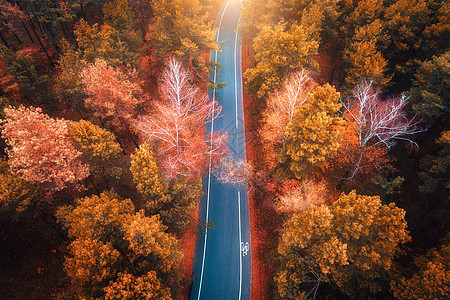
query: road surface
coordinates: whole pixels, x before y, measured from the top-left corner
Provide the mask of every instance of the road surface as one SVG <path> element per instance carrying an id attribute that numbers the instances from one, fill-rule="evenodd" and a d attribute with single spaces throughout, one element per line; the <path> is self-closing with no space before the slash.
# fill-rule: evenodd
<path id="1" fill-rule="evenodd" d="M 219 300 L 250 299 L 251 283 L 251 267 L 250 236 L 248 199 L 247 187 L 238 187 L 220 183 L 211 173 L 203 182 L 207 192 L 200 202 L 199 219 L 213 225 L 212 229 L 207 227 L 205 234 L 200 233 L 196 243 L 193 271 L 193 282 L 190 294 L 190 299 L 194 300 L 204 299 Z M 219 28 L 216 41 L 223 42 L 221 48 L 222 52 L 212 52 L 212 59 L 222 64 L 223 69 L 219 70 L 220 74 L 212 74 L 216 82 L 224 82 L 228 84 L 218 91 L 218 96 L 211 95 L 222 107 L 221 116 L 205 126 L 207 130 L 215 131 L 223 129 L 228 131 L 229 135 L 228 149 L 235 157 L 245 159 L 245 141 L 242 98 L 242 78 L 240 58 L 240 39 L 237 29 L 241 13 L 241 7 L 238 0 L 227 0 L 219 14 Z"/>

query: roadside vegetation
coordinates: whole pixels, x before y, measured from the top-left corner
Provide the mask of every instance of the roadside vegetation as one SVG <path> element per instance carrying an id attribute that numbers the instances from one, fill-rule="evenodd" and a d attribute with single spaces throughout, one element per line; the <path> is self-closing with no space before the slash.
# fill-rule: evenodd
<path id="1" fill-rule="evenodd" d="M 331 297 L 338 299 L 358 298 L 436 299 L 449 297 L 449 263 L 441 258 L 448 255 L 448 122 L 448 103 L 450 80 L 448 3 L 444 1 L 350 1 L 328 0 L 297 1 L 247 0 L 244 4 L 244 22 L 241 26 L 244 42 L 244 70 L 249 164 L 253 167 L 250 177 L 251 205 L 255 219 L 252 227 L 254 272 L 253 293 L 260 299 L 297 299 Z M 428 281 L 432 273 L 436 281 Z"/>

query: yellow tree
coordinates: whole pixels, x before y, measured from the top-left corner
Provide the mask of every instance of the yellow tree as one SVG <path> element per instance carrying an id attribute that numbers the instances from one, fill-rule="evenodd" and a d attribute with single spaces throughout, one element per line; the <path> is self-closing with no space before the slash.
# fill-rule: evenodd
<path id="1" fill-rule="evenodd" d="M 112 133 L 95 125 L 88 121 L 81 120 L 72 124 L 71 134 L 76 143 L 78 148 L 83 154 L 82 156 L 84 160 L 88 162 L 90 166 L 90 173 L 97 175 L 106 175 L 117 178 L 121 177 L 121 170 L 118 163 L 121 158 L 121 154 L 122 150 L 115 137 Z"/>
<path id="2" fill-rule="evenodd" d="M 264 146 L 266 162 L 271 170 L 275 166 L 286 138 L 285 133 L 285 129 L 289 122 L 293 119 L 295 110 L 298 106 L 306 103 L 307 99 L 307 94 L 313 90 L 317 85 L 312 79 L 309 72 L 304 69 L 300 71 L 293 72 L 285 81 L 281 89 L 277 90 L 268 98 L 266 108 L 263 114 L 263 118 L 264 124 L 259 132 L 264 142 Z"/>
<path id="3" fill-rule="evenodd" d="M 58 219 L 68 231 L 69 237 L 73 240 L 68 247 L 68 254 L 65 261 L 65 269 L 72 283 L 73 294 L 83 298 L 100 298 L 117 299 L 121 294 L 126 299 L 135 299 L 141 297 L 151 300 L 150 295 L 160 295 L 167 299 L 171 299 L 172 290 L 180 279 L 178 270 L 183 256 L 177 239 L 166 232 L 166 228 L 160 221 L 158 216 L 146 217 L 142 211 L 136 212 L 132 203 L 129 199 L 121 200 L 119 196 L 111 191 L 99 195 L 77 199 L 75 207 L 69 206 L 61 207 L 57 213 Z"/>
<path id="4" fill-rule="evenodd" d="M 173 229 L 180 230 L 184 228 L 189 222 L 189 214 L 194 208 L 201 194 L 202 185 L 200 176 L 188 178 L 183 176 L 176 178 L 164 177 L 156 161 L 151 146 L 147 143 L 142 143 L 136 153 L 131 156 L 131 165 L 130 169 L 133 176 L 133 179 L 139 192 L 144 196 L 146 207 L 151 214 L 160 214 L 162 221 Z"/>
<path id="5" fill-rule="evenodd" d="M 317 54 L 319 44 L 318 37 L 309 33 L 305 27 L 296 23 L 289 27 L 285 22 L 281 22 L 274 26 L 264 25 L 255 39 L 253 45 L 255 53 L 255 59 L 256 63 L 255 67 L 248 69 L 244 74 L 250 91 L 257 97 L 262 99 L 267 97 L 272 92 L 280 87 L 283 81 L 291 71 L 300 70 L 304 68 L 313 69 L 317 69 L 317 63 L 313 60 L 312 56 Z"/>
<path id="6" fill-rule="evenodd" d="M 314 92 L 308 94 L 308 98 L 306 104 L 298 106 L 295 111 L 294 116 L 290 123 L 287 125 L 285 130 L 286 140 L 279 160 L 281 171 L 291 173 L 299 179 L 304 177 L 306 171 L 313 165 L 323 162 L 338 149 L 341 133 L 341 127 L 345 122 L 337 113 L 342 106 L 339 100 L 339 94 L 330 84 L 326 84 L 315 89 Z"/>
<path id="7" fill-rule="evenodd" d="M 373 22 L 357 29 L 356 33 L 352 38 L 350 44 L 345 52 L 344 57 L 348 65 L 347 67 L 345 81 L 345 89 L 348 91 L 364 80 L 371 80 L 374 85 L 383 88 L 387 86 L 393 76 L 386 75 L 387 69 L 387 62 L 377 45 L 382 41 L 386 41 L 386 37 L 382 34 L 382 24 L 379 19 L 378 19 Z"/>
<path id="8" fill-rule="evenodd" d="M 428 251 L 425 255 L 417 257 L 414 262 L 415 267 L 419 270 L 409 278 L 401 277 L 396 280 L 391 282 L 391 290 L 395 298 L 400 299 L 425 299 L 429 300 L 436 299 L 448 299 L 450 296 L 450 288 L 449 284 L 450 280 L 450 262 L 448 258 L 450 257 L 450 250 L 449 237 L 447 233 L 444 243 L 438 248 L 434 248 Z"/>
<path id="9" fill-rule="evenodd" d="M 381 286 L 379 282 L 384 280 L 392 266 L 394 256 L 399 250 L 399 244 L 406 242 L 409 238 L 406 228 L 405 211 L 395 206 L 395 204 L 383 205 L 378 196 L 366 196 L 358 195 L 353 191 L 348 194 L 342 194 L 337 201 L 329 206 L 312 206 L 305 214 L 296 214 L 285 223 L 278 249 L 281 259 L 280 268 L 275 279 L 280 296 L 289 299 L 299 299 L 308 293 L 301 288 L 312 282 L 311 291 L 316 292 L 320 281 L 331 283 L 335 285 L 344 293 L 350 296 L 366 295 L 379 291 Z"/>
<path id="10" fill-rule="evenodd" d="M 212 23 L 208 20 L 209 14 L 205 9 L 200 0 L 152 0 L 153 17 L 153 21 L 150 26 L 150 34 L 155 46 L 155 55 L 160 58 L 165 58 L 170 55 L 174 55 L 185 62 L 189 63 L 191 71 L 198 66 L 203 67 L 206 62 L 202 61 L 201 54 L 213 50 L 218 50 L 219 46 L 215 39 L 215 32 L 212 28 Z"/>

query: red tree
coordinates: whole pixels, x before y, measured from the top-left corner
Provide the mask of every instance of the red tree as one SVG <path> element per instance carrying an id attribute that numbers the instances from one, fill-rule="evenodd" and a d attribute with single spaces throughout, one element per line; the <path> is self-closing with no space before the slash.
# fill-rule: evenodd
<path id="1" fill-rule="evenodd" d="M 138 119 L 135 126 L 145 140 L 157 142 L 157 152 L 163 167 L 169 176 L 183 175 L 188 176 L 195 174 L 204 167 L 210 156 L 221 156 L 226 142 L 226 136 L 221 133 L 216 133 L 206 138 L 203 129 L 206 121 L 211 121 L 219 114 L 221 109 L 215 101 L 210 101 L 206 94 L 190 83 L 190 78 L 179 62 L 173 58 L 168 61 L 167 67 L 163 73 L 160 85 L 161 100 L 155 101 L 153 113 Z"/>
<path id="2" fill-rule="evenodd" d="M 118 118 L 128 120 L 133 116 L 136 106 L 143 101 L 139 96 L 142 92 L 141 86 L 133 80 L 135 73 L 127 74 L 118 68 L 111 67 L 103 60 L 98 60 L 93 64 L 88 65 L 81 73 L 81 77 L 85 93 L 89 96 L 85 101 L 86 106 L 93 109 L 96 116 L 114 121 Z"/>
<path id="3" fill-rule="evenodd" d="M 5 120 L 1 127 L 2 135 L 9 147 L 7 151 L 9 158 L 8 163 L 12 173 L 21 175 L 23 179 L 27 181 L 41 184 L 52 191 L 58 191 L 63 189 L 69 185 L 75 184 L 89 175 L 89 167 L 81 163 L 78 159 L 82 153 L 76 150 L 70 137 L 69 122 L 62 119 L 52 119 L 47 115 L 42 113 L 42 109 L 31 107 L 29 108 L 21 107 L 17 109 L 11 108 L 5 108 Z"/>

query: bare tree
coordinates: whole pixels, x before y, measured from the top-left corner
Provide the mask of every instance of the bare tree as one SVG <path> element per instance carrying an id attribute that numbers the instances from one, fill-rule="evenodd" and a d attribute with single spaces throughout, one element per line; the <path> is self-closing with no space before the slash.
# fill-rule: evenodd
<path id="1" fill-rule="evenodd" d="M 171 57 L 162 76 L 160 87 L 161 101 L 155 101 L 153 113 L 149 115 L 140 117 L 134 124 L 137 129 L 145 140 L 157 142 L 157 153 L 164 168 L 169 176 L 181 175 L 188 176 L 199 170 L 205 165 L 208 155 L 219 156 L 223 153 L 227 138 L 224 133 L 212 133 L 209 137 L 205 136 L 203 128 L 206 122 L 215 119 L 219 114 L 222 108 L 214 101 L 210 101 L 206 94 L 190 83 L 190 77 L 178 61 Z"/>
<path id="2" fill-rule="evenodd" d="M 283 142 L 286 138 L 285 133 L 285 129 L 287 125 L 293 118 L 296 107 L 305 103 L 307 99 L 307 94 L 313 90 L 318 85 L 311 79 L 310 74 L 307 70 L 304 69 L 300 71 L 292 73 L 285 81 L 282 88 L 274 92 L 268 100 L 266 109 L 263 114 L 265 123 L 260 131 L 260 134 L 265 141 L 267 158 L 269 162 L 275 163 L 277 157 L 282 147 Z"/>
<path id="3" fill-rule="evenodd" d="M 353 94 L 348 103 L 342 103 L 345 109 L 344 116 L 356 133 L 358 138 L 358 147 L 354 162 L 351 170 L 344 175 L 345 179 L 350 179 L 354 177 L 360 169 L 362 159 L 368 150 L 381 144 L 389 148 L 394 145 L 396 140 L 404 140 L 416 144 L 408 136 L 424 131 L 418 127 L 419 121 L 415 118 L 408 119 L 407 115 L 404 109 L 409 98 L 403 93 L 400 97 L 382 101 L 380 98 L 381 91 L 372 87 L 372 81 L 368 82 L 363 82 L 354 89 Z"/>
<path id="4" fill-rule="evenodd" d="M 285 183 L 282 194 L 277 200 L 275 206 L 279 211 L 287 213 L 300 213 L 305 211 L 309 206 L 314 205 L 318 205 L 325 204 L 327 200 L 329 195 L 326 186 L 325 182 L 315 182 L 309 179 L 307 179 L 298 183 L 296 180 L 294 184 Z"/>
<path id="5" fill-rule="evenodd" d="M 214 173 L 219 181 L 223 183 L 239 186 L 245 186 L 252 175 L 253 171 L 253 167 L 243 159 L 237 159 L 230 155 L 229 155 L 222 158 L 219 162 Z"/>

